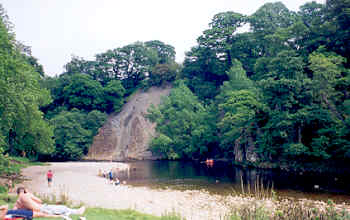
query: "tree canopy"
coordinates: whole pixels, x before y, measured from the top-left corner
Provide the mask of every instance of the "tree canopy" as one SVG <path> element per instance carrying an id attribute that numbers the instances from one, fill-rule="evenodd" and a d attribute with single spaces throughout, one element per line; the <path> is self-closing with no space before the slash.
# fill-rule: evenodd
<path id="1" fill-rule="evenodd" d="M 350 76 L 349 68 L 349 13 L 350 5 L 348 1 L 336 1 L 328 0 L 325 5 L 314 2 L 303 4 L 298 12 L 289 11 L 281 2 L 265 4 L 250 16 L 244 15 L 230 11 L 216 14 L 209 26 L 197 40 L 198 44 L 192 48 L 186 55 L 181 76 L 187 86 L 198 100 L 192 99 L 193 103 L 201 103 L 203 112 L 215 118 L 215 126 L 208 126 L 206 131 L 215 137 L 206 143 L 216 149 L 214 157 L 225 157 L 237 162 L 246 162 L 256 164 L 268 162 L 279 164 L 283 163 L 292 165 L 316 162 L 320 164 L 349 164 L 349 146 L 350 142 L 348 129 Z M 179 154 L 175 144 L 178 139 L 186 139 L 189 147 L 193 137 L 191 132 L 183 128 L 183 133 L 174 136 L 166 126 L 177 124 L 188 124 L 180 121 L 186 116 L 164 119 L 165 109 L 173 109 L 167 101 L 157 109 L 153 109 L 151 115 L 157 115 L 159 135 L 151 145 L 168 157 L 174 153 L 182 158 L 193 156 L 192 152 Z M 200 151 L 201 145 L 190 148 L 197 149 L 198 157 L 206 157 L 213 156 L 209 151 Z M 249 27 L 249 31 L 237 31 L 242 27 Z M 171 115 L 175 115 L 183 110 L 179 109 Z M 188 96 L 183 95 L 182 102 Z"/>
<path id="2" fill-rule="evenodd" d="M 110 113 L 119 112 L 127 99 L 136 90 L 172 83 L 174 88 L 159 106 L 150 107 L 147 117 L 157 124 L 157 134 L 150 144 L 152 150 L 167 159 L 201 159 L 211 157 L 228 159 L 233 162 L 248 163 L 258 166 L 262 164 L 288 165 L 297 167 L 301 164 L 316 163 L 326 165 L 348 165 L 350 161 L 350 80 L 349 19 L 350 4 L 348 0 L 327 0 L 324 5 L 314 2 L 306 3 L 296 12 L 290 10 L 281 2 L 266 3 L 250 16 L 231 11 L 221 12 L 213 16 L 208 28 L 197 39 L 197 43 L 187 53 L 182 65 L 175 63 L 175 48 L 158 40 L 137 42 L 96 54 L 92 61 L 74 55 L 66 65 L 64 73 L 56 77 L 47 77 L 37 59 L 32 56 L 28 47 L 16 41 L 11 25 L 2 7 L 0 11 L 0 143 L 3 161 L 3 154 L 20 155 L 58 160 L 79 160 L 87 151 L 95 134 Z"/>
<path id="3" fill-rule="evenodd" d="M 25 155 L 31 158 L 37 158 L 41 154 L 49 154 L 54 151 L 53 136 L 53 128 L 49 125 L 48 121 L 44 119 L 44 115 L 40 108 L 50 103 L 51 99 L 49 91 L 41 87 L 39 82 L 42 76 L 34 59 L 27 54 L 16 40 L 11 28 L 12 26 L 9 21 L 3 8 L 0 6 L 0 101 L 0 152 L 13 155 Z"/>

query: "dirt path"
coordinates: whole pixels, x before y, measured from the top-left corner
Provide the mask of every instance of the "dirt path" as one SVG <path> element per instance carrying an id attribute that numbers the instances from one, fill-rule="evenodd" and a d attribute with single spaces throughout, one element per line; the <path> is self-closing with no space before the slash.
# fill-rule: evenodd
<path id="1" fill-rule="evenodd" d="M 212 195 L 203 191 L 190 191 L 162 190 L 156 190 L 143 187 L 133 187 L 126 185 L 115 186 L 107 183 L 106 179 L 97 176 L 99 169 L 109 169 L 112 167 L 126 168 L 127 164 L 117 163 L 74 162 L 66 162 L 64 163 L 53 163 L 49 166 L 34 166 L 23 169 L 22 174 L 30 180 L 23 183 L 31 191 L 41 195 L 50 195 L 54 194 L 58 196 L 63 193 L 67 193 L 69 199 L 76 203 L 83 202 L 86 206 L 93 207 L 100 207 L 112 209 L 126 209 L 130 208 L 141 212 L 159 216 L 168 212 L 175 212 L 180 214 L 188 220 L 211 219 L 216 220 L 222 218 L 227 210 L 227 200 L 221 196 Z M 47 185 L 46 173 L 51 168 L 54 172 L 53 185 L 50 189 Z"/>

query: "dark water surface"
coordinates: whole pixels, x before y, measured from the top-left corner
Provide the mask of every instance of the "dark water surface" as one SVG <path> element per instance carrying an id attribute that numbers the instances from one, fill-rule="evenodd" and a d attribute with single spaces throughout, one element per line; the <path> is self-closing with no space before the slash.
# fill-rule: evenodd
<path id="1" fill-rule="evenodd" d="M 183 190 L 200 189 L 205 189 L 212 193 L 224 195 L 242 192 L 242 181 L 246 192 L 248 191 L 247 187 L 250 186 L 252 193 L 257 185 L 261 186 L 263 184 L 265 189 L 273 187 L 273 189 L 279 197 L 305 198 L 326 201 L 330 199 L 338 203 L 343 202 L 350 203 L 350 178 L 346 175 L 331 176 L 316 174 L 294 173 L 282 171 L 261 169 L 244 168 L 227 164 L 223 162 L 215 162 L 211 168 L 204 163 L 192 162 L 166 161 L 139 161 L 129 163 L 131 168 L 128 176 L 121 177 L 121 179 L 126 179 L 128 184 L 136 186 L 146 186 L 158 188 L 170 188 Z"/>

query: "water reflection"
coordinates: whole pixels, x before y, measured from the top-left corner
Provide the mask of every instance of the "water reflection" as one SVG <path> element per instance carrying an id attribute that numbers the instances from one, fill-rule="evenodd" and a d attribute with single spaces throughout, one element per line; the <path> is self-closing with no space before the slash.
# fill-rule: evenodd
<path id="1" fill-rule="evenodd" d="M 204 163 L 190 162 L 166 161 L 140 161 L 130 163 L 130 172 L 122 174 L 121 179 L 127 180 L 129 184 L 136 186 L 146 186 L 159 188 L 168 187 L 182 190 L 191 189 L 205 189 L 212 193 L 225 194 L 242 191 L 242 182 L 245 187 L 250 186 L 254 189 L 254 186 L 263 184 L 265 188 L 273 186 L 274 191 L 280 196 L 294 197 L 297 198 L 304 197 L 312 199 L 325 200 L 331 199 L 338 202 L 347 202 L 350 198 L 350 194 L 349 181 L 346 175 L 342 176 L 332 177 L 324 175 L 292 173 L 286 172 L 262 169 L 243 168 L 235 166 L 229 166 L 222 162 L 217 162 L 212 166 L 208 166 Z"/>

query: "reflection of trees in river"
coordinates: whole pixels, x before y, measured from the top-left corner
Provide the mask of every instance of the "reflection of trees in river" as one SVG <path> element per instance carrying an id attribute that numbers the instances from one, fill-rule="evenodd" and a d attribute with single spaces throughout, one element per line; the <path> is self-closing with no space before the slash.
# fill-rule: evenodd
<path id="1" fill-rule="evenodd" d="M 257 184 L 270 188 L 273 183 L 274 190 L 296 190 L 302 192 L 315 192 L 314 185 L 319 185 L 318 194 L 320 190 L 335 191 L 350 194 L 350 190 L 347 186 L 350 182 L 347 178 L 338 177 L 336 182 L 332 177 L 324 175 L 294 173 L 274 170 L 246 168 L 232 166 L 222 162 L 215 162 L 213 167 L 209 167 L 202 163 L 195 162 L 163 161 L 141 161 L 130 163 L 130 174 L 129 181 L 140 182 L 150 182 L 154 183 L 161 182 L 169 184 L 182 184 L 195 185 L 206 188 L 210 187 L 222 190 L 233 189 L 239 192 L 241 189 L 242 180 L 244 186 L 250 185 L 252 188 Z M 122 174 L 121 178 L 127 178 L 126 174 Z"/>

